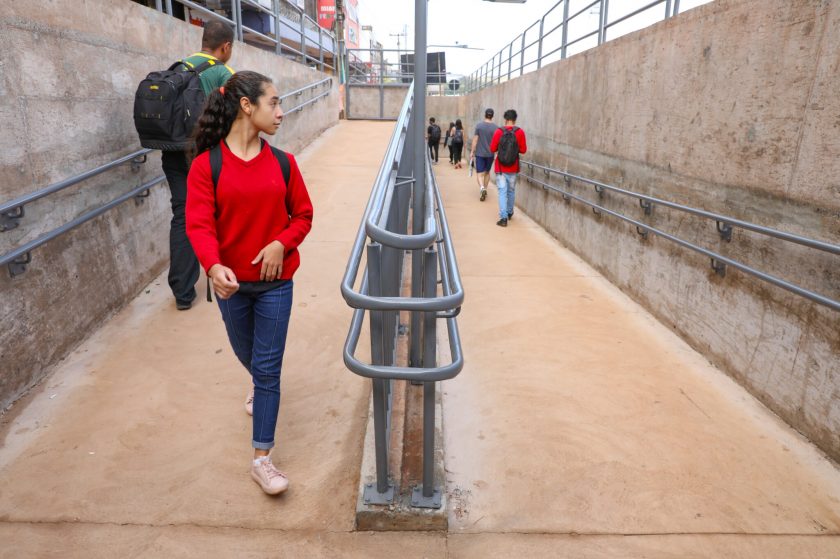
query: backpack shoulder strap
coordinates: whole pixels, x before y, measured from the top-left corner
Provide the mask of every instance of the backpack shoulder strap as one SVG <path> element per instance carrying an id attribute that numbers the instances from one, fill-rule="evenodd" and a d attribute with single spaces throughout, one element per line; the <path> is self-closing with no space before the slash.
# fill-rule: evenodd
<path id="1" fill-rule="evenodd" d="M 210 151 L 209 158 L 210 158 L 211 174 L 214 190 L 214 196 L 218 187 L 218 183 L 222 167 L 222 154 L 220 144 L 216 144 Z"/>
<path id="2" fill-rule="evenodd" d="M 290 162 L 287 154 L 283 151 L 271 145 L 272 152 L 280 165 L 283 176 L 287 189 L 290 182 L 291 176 L 291 171 Z"/>

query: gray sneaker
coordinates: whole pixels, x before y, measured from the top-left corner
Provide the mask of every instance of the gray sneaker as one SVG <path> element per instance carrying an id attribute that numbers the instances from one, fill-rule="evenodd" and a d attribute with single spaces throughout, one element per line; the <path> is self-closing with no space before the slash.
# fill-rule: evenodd
<path id="1" fill-rule="evenodd" d="M 289 483 L 288 479 L 285 474 L 277 469 L 271 461 L 270 457 L 266 457 L 264 460 L 252 461 L 251 476 L 260 486 L 265 493 L 271 495 L 277 495 L 287 490 Z"/>
<path id="2" fill-rule="evenodd" d="M 249 416 L 253 416 L 254 389 L 253 386 L 250 390 L 245 403 L 245 408 L 246 412 Z"/>

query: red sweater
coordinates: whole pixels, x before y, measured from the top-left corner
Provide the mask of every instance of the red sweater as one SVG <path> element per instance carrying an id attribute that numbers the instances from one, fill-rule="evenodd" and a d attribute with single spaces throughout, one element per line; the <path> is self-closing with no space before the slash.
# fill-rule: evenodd
<path id="1" fill-rule="evenodd" d="M 250 161 L 241 160 L 222 142 L 222 167 L 215 196 L 208 152 L 201 153 L 192 163 L 187 180 L 186 231 L 198 259 L 206 271 L 219 263 L 232 269 L 238 281 L 259 281 L 262 262 L 252 266 L 251 262 L 266 245 L 275 239 L 285 246 L 285 254 L 281 279 L 291 279 L 300 264 L 300 257 L 297 248 L 311 229 L 313 208 L 296 160 L 289 154 L 291 172 L 289 185 L 285 184 L 280 166 L 268 143 L 264 143 L 262 151 Z"/>
<path id="2" fill-rule="evenodd" d="M 496 158 L 495 165 L 495 173 L 516 173 L 520 172 L 519 159 L 518 156 L 513 166 L 504 166 L 499 163 L 498 158 Z M 506 126 L 497 129 L 491 141 L 490 149 L 493 153 L 497 153 L 499 143 L 503 134 L 503 129 L 510 130 L 514 127 L 512 126 Z M 520 128 L 515 131 L 515 133 L 519 146 L 519 153 L 522 154 L 526 153 L 527 149 L 526 139 L 524 131 Z"/>

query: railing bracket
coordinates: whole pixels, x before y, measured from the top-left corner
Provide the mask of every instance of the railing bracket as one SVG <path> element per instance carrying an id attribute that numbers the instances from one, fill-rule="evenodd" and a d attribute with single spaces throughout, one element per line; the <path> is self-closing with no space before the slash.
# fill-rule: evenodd
<path id="1" fill-rule="evenodd" d="M 717 230 L 724 241 L 730 242 L 732 237 L 732 226 L 725 222 L 717 221 L 716 224 Z"/>
<path id="2" fill-rule="evenodd" d="M 137 157 L 131 160 L 130 167 L 131 171 L 135 173 L 139 171 L 141 167 L 147 160 L 147 154 L 142 155 Z"/>
<path id="3" fill-rule="evenodd" d="M 388 484 L 388 489 L 383 493 L 379 493 L 375 483 L 366 483 L 363 495 L 365 505 L 389 505 L 393 503 L 395 494 L 395 486 L 393 482 L 389 481 Z"/>
<path id="4" fill-rule="evenodd" d="M 8 269 L 11 277 L 13 278 L 24 273 L 28 264 L 30 264 L 32 260 L 30 251 L 25 253 L 25 254 L 12 261 L 8 263 Z"/>
<path id="5" fill-rule="evenodd" d="M 146 198 L 150 197 L 150 189 L 145 189 L 134 196 L 135 203 L 138 207 L 143 204 Z"/>
<path id="6" fill-rule="evenodd" d="M 644 214 L 648 216 L 650 216 L 652 212 L 653 207 L 653 203 L 649 200 L 641 199 L 639 201 L 640 207 L 644 210 Z"/>
<path id="7" fill-rule="evenodd" d="M 713 257 L 711 260 L 711 265 L 712 269 L 716 272 L 719 277 L 725 277 L 726 273 L 726 264 L 718 261 Z"/>
<path id="8" fill-rule="evenodd" d="M 423 488 L 421 484 L 417 484 L 412 490 L 411 503 L 412 506 L 418 508 L 423 508 L 440 509 L 442 505 L 442 493 L 440 489 L 435 489 L 430 497 L 425 497 L 423 494 Z"/>
<path id="9" fill-rule="evenodd" d="M 0 214 L 0 232 L 7 231 L 16 228 L 19 224 L 19 220 L 24 217 L 25 213 L 24 206 L 21 205 L 16 207 L 9 211 Z"/>
<path id="10" fill-rule="evenodd" d="M 602 215 L 601 211 L 596 207 L 592 207 L 592 210 L 594 214 L 600 218 Z"/>
<path id="11" fill-rule="evenodd" d="M 636 226 L 636 230 L 639 235 L 644 239 L 648 239 L 648 230 L 645 229 L 639 226 Z"/>
<path id="12" fill-rule="evenodd" d="M 600 196 L 598 197 L 603 198 L 605 189 L 601 186 L 596 184 L 594 186 L 596 193 Z"/>

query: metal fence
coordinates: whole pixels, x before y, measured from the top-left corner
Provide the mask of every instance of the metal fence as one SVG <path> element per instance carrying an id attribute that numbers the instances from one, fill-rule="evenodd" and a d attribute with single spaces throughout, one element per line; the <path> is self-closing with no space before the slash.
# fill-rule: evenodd
<path id="1" fill-rule="evenodd" d="M 227 23 L 234 27 L 236 39 L 263 48 L 273 48 L 277 54 L 290 56 L 298 59 L 303 64 L 316 66 L 322 71 L 335 71 L 338 47 L 335 35 L 331 32 L 323 29 L 298 6 L 285 0 L 269 0 L 270 8 L 257 0 L 230 0 L 228 9 L 213 10 L 205 3 L 190 0 L 156 0 L 156 9 L 172 15 L 172 2 L 174 1 L 205 17 L 216 19 Z"/>
<path id="2" fill-rule="evenodd" d="M 634 192 L 601 182 L 542 165 L 532 161 L 522 160 L 522 166 L 529 171 L 522 174 L 524 178 L 548 191 L 559 193 L 566 202 L 576 201 L 589 206 L 596 215 L 607 215 L 617 218 L 634 226 L 638 234 L 645 238 L 652 234 L 708 257 L 712 269 L 721 277 L 725 276 L 728 265 L 750 275 L 836 311 L 840 311 L 840 301 L 814 292 L 780 278 L 661 230 L 643 222 L 607 208 L 603 204 L 595 203 L 572 191 L 576 186 L 593 187 L 600 200 L 608 192 L 637 199 L 643 216 L 650 216 L 657 206 L 697 216 L 714 222 L 717 231 L 723 241 L 730 243 L 734 227 L 835 255 L 840 255 L 840 246 L 781 231 L 723 215 Z M 562 177 L 565 188 L 549 183 L 552 176 Z M 535 170 L 543 172 L 544 180 L 535 177 Z"/>
<path id="3" fill-rule="evenodd" d="M 0 256 L 0 266 L 7 266 L 10 276 L 14 277 L 24 273 L 28 264 L 32 262 L 32 252 L 41 246 L 133 198 L 140 204 L 149 194 L 152 187 L 165 181 L 167 177 L 160 175 L 133 188 L 129 191 L 115 199 L 88 211 L 76 218 Z M 140 149 L 108 163 L 43 188 L 0 205 L 0 233 L 16 228 L 25 217 L 25 209 L 27 205 L 81 183 L 89 179 L 130 162 L 133 171 L 137 172 L 147 160 L 147 154 L 154 150 Z M 281 101 L 288 99 L 301 97 L 304 93 L 326 87 L 326 91 L 314 95 L 310 98 L 284 110 L 286 116 L 296 113 L 331 93 L 332 78 L 326 78 L 279 96 Z"/>
<path id="4" fill-rule="evenodd" d="M 355 309 L 344 351 L 344 362 L 353 373 L 372 379 L 377 481 L 365 488 L 364 499 L 366 504 L 390 504 L 397 494 L 388 469 L 392 381 L 400 379 L 423 383 L 424 392 L 423 449 L 423 484 L 413 489 L 411 504 L 421 508 L 441 508 L 441 492 L 434 479 L 435 394 L 437 381 L 454 378 L 464 366 L 456 318 L 464 296 L 446 215 L 422 135 L 417 133 L 425 123 L 423 108 L 414 106 L 414 88 L 408 91 L 365 210 L 351 253 L 341 288 L 342 294 L 348 304 Z M 400 325 L 400 311 L 410 312 L 410 329 L 407 365 L 396 364 L 397 341 L 407 325 Z M 364 363 L 355 356 L 366 312 L 370 314 L 371 363 Z M 437 364 L 437 320 L 446 320 L 451 363 Z M 366 254 L 366 267 L 357 292 L 355 288 L 363 254 Z M 403 275 L 406 252 L 411 254 L 411 277 Z M 401 295 L 410 285 L 411 296 Z"/>
<path id="5" fill-rule="evenodd" d="M 654 0 L 641 5 L 622 0 L 559 0 L 543 16 L 505 46 L 489 60 L 466 78 L 463 93 L 470 93 L 541 68 L 545 64 L 560 60 L 656 22 L 675 16 L 683 10 L 711 1 L 704 0 Z"/>
<path id="6" fill-rule="evenodd" d="M 415 73 L 414 52 L 404 50 L 379 48 L 381 49 L 346 49 L 347 59 L 347 84 L 351 86 L 388 87 L 407 87 L 413 83 Z M 426 71 L 426 89 L 427 95 L 453 95 L 457 92 L 449 89 L 448 76 L 453 75 L 446 72 Z"/>

